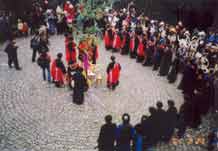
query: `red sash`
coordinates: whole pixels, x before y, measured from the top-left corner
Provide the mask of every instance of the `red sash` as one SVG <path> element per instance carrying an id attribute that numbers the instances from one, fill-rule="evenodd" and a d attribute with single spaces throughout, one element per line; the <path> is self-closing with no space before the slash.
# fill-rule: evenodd
<path id="1" fill-rule="evenodd" d="M 139 45 L 137 51 L 137 55 L 140 56 L 144 56 L 145 55 L 144 50 L 144 45 L 142 40 L 140 39 Z"/>
<path id="2" fill-rule="evenodd" d="M 118 80 L 119 82 L 120 74 L 120 65 L 117 63 L 116 63 L 113 68 L 114 69 L 111 69 L 108 75 L 107 80 L 110 84 L 117 84 Z"/>
<path id="3" fill-rule="evenodd" d="M 65 42 L 66 57 L 66 61 L 68 64 L 71 60 L 72 61 L 76 62 L 76 55 L 77 57 L 76 50 L 76 45 L 72 40 L 73 45 L 72 43 L 73 47 L 74 50 L 72 51 L 70 51 L 68 47 L 69 41 L 70 40 L 66 39 Z"/>
<path id="4" fill-rule="evenodd" d="M 124 48 L 126 42 L 127 36 L 125 35 L 122 41 L 121 48 Z"/>
<path id="5" fill-rule="evenodd" d="M 116 33 L 114 39 L 113 44 L 113 48 L 118 49 L 120 49 L 122 44 L 120 36 L 117 34 Z"/>
<path id="6" fill-rule="evenodd" d="M 105 48 L 106 47 L 110 47 L 111 45 L 110 44 L 110 40 L 109 36 L 108 31 L 106 31 L 104 37 Z"/>
<path id="7" fill-rule="evenodd" d="M 61 69 L 56 66 L 56 61 L 55 59 L 52 63 L 51 68 L 51 75 L 53 79 L 55 82 L 59 82 L 64 83 L 64 75 Z"/>
<path id="8" fill-rule="evenodd" d="M 165 49 L 165 45 L 163 44 L 162 44 L 158 47 L 161 49 Z"/>
<path id="9" fill-rule="evenodd" d="M 131 38 L 130 43 L 130 51 L 133 52 L 135 47 L 135 38 Z"/>
<path id="10" fill-rule="evenodd" d="M 65 3 L 64 6 L 64 11 L 67 11 L 68 13 L 69 9 L 69 4 Z"/>

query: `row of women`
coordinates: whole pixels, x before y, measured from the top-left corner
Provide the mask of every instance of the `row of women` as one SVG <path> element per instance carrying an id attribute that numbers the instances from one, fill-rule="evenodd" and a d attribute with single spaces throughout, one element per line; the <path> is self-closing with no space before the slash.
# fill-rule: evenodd
<path id="1" fill-rule="evenodd" d="M 153 66 L 153 70 L 159 71 L 159 76 L 167 76 L 169 83 L 174 83 L 177 79 L 178 73 L 183 73 L 183 77 L 181 82 L 179 88 L 183 90 L 185 98 L 189 103 L 190 110 L 188 115 L 189 119 L 186 119 L 189 126 L 196 127 L 201 123 L 201 116 L 207 113 L 210 108 L 212 107 L 217 110 L 217 105 L 218 95 L 217 88 L 218 84 L 216 75 L 218 70 L 218 32 L 211 32 L 207 34 L 203 31 L 194 30 L 191 34 L 180 21 L 176 26 L 174 26 L 167 24 L 162 21 L 151 20 L 147 17 L 141 14 L 137 14 L 135 7 L 131 7 L 127 10 L 123 9 L 118 12 L 114 10 L 108 11 L 105 16 L 107 23 L 104 38 L 105 48 L 114 52 L 119 52 L 124 55 L 128 55 L 132 58 L 136 58 L 136 61 L 143 64 L 143 66 Z"/>

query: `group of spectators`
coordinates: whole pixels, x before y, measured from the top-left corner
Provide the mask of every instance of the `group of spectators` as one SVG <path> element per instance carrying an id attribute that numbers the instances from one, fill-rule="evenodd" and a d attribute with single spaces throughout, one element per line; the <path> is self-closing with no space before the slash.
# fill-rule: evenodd
<path id="1" fill-rule="evenodd" d="M 190 31 L 180 22 L 176 25 L 170 25 L 162 21 L 152 20 L 143 14 L 137 12 L 134 3 L 130 3 L 128 7 L 118 10 L 107 10 L 104 17 L 105 25 L 104 41 L 106 49 L 121 53 L 123 55 L 128 55 L 132 58 L 136 58 L 136 61 L 144 66 L 148 66 L 152 67 L 154 71 L 158 71 L 158 76 L 167 77 L 170 84 L 176 82 L 178 74 L 182 73 L 183 77 L 178 87 L 184 94 L 185 106 L 188 107 L 189 117 L 186 124 L 195 128 L 199 126 L 201 122 L 201 117 L 206 114 L 211 107 L 215 112 L 218 108 L 218 82 L 217 78 L 218 72 L 218 31 L 209 31 L 207 34 L 205 31 L 196 29 Z"/>
<path id="2" fill-rule="evenodd" d="M 147 116 L 143 116 L 142 123 L 145 123 L 141 131 L 137 124 L 134 131 L 129 122 L 129 115 L 126 121 L 125 119 L 126 115 L 123 116 L 123 124 L 117 128 L 111 122 L 111 116 L 106 117 L 106 124 L 101 129 L 99 139 L 98 141 L 100 150 L 107 150 L 108 146 L 115 147 L 111 140 L 115 141 L 116 146 L 118 150 L 130 150 L 131 141 L 137 147 L 135 139 L 138 135 L 141 136 L 145 146 L 155 145 L 159 140 L 168 141 L 170 140 L 176 126 L 178 130 L 177 136 L 183 137 L 187 127 L 198 128 L 201 123 L 202 116 L 207 114 L 210 110 L 215 114 L 218 110 L 218 31 L 215 30 L 207 31 L 195 29 L 191 31 L 185 28 L 185 27 L 181 21 L 176 25 L 170 25 L 162 21 L 152 20 L 147 17 L 143 13 L 137 12 L 137 9 L 133 3 L 129 3 L 128 8 L 123 8 L 119 10 L 106 10 L 103 21 L 104 25 L 104 41 L 106 50 L 114 52 L 118 52 L 124 55 L 128 55 L 132 58 L 136 58 L 136 61 L 144 66 L 148 66 L 152 67 L 154 71 L 157 71 L 159 76 L 166 77 L 169 83 L 175 83 L 177 79 L 178 74 L 182 73 L 182 79 L 177 89 L 181 89 L 184 95 L 184 103 L 180 109 L 179 116 L 176 116 L 177 112 L 175 108 L 171 110 L 174 114 L 171 116 L 174 122 L 167 126 L 164 124 L 169 121 L 164 118 L 158 118 L 158 110 L 165 115 L 163 110 L 161 111 L 162 106 L 159 102 L 157 106 L 158 109 L 150 108 L 149 110 L 151 114 L 150 121 L 155 121 L 155 126 L 150 123 L 150 127 L 146 127 L 146 118 L 148 122 Z M 126 145 L 127 148 L 122 149 L 122 143 Z M 114 127 L 116 133 L 114 134 L 111 127 Z M 157 128 L 157 124 L 163 126 L 162 128 Z M 111 142 L 110 145 L 105 142 Z M 159 131 L 163 130 L 163 134 Z M 111 131 L 109 133 L 104 131 Z"/>
<path id="3" fill-rule="evenodd" d="M 141 151 L 146 150 L 153 147 L 161 142 L 169 143 L 171 138 L 174 134 L 175 128 L 178 128 L 178 136 L 181 137 L 180 128 L 178 125 L 182 118 L 178 113 L 176 108 L 174 105 L 174 101 L 170 100 L 168 102 L 168 108 L 165 112 L 162 102 L 157 102 L 156 107 L 150 107 L 149 110 L 150 116 L 143 115 L 140 122 L 134 126 L 130 123 L 130 115 L 125 113 L 122 117 L 122 124 L 117 125 L 112 122 L 112 116 L 108 114 L 105 118 L 105 124 L 101 128 L 98 140 L 98 147 L 100 151 L 111 151 L 115 150 L 120 151 L 128 151 L 132 150 L 137 151 Z"/>
<path id="4" fill-rule="evenodd" d="M 33 51 L 32 56 L 32 63 L 36 62 L 42 70 L 43 80 L 47 81 L 50 83 L 54 83 L 56 87 L 60 88 L 65 86 L 65 84 L 69 85 L 70 90 L 74 89 L 73 97 L 73 101 L 77 104 L 82 104 L 84 100 L 84 92 L 87 91 L 88 87 L 86 79 L 83 73 L 83 68 L 76 63 L 77 58 L 76 51 L 76 45 L 73 38 L 73 28 L 76 27 L 76 17 L 82 8 L 80 2 L 75 0 L 63 2 L 59 5 L 56 10 L 48 7 L 48 1 L 42 1 L 44 2 L 37 1 L 33 3 L 32 10 L 29 15 L 33 17 L 28 20 L 26 16 L 18 18 L 17 25 L 14 30 L 10 30 L 11 37 L 8 37 L 9 41 L 6 47 L 5 51 L 8 55 L 8 64 L 10 68 L 14 67 L 18 70 L 21 70 L 18 59 L 17 54 L 18 45 L 16 45 L 15 36 L 27 36 L 31 33 L 33 35 L 30 42 L 30 47 Z M 49 44 L 50 46 L 49 38 L 51 35 L 56 34 L 65 34 L 65 44 L 66 58 L 67 66 L 65 66 L 63 58 L 64 54 L 59 52 L 55 59 L 51 58 L 50 53 Z M 11 23 L 6 21 L 5 26 L 10 27 Z M 75 83 L 71 83 L 73 78 Z M 7 21 L 7 18 L 3 18 L 3 19 Z"/>
<path id="5" fill-rule="evenodd" d="M 2 41 L 8 40 L 12 38 L 17 37 L 27 36 L 27 35 L 36 33 L 41 26 L 46 26 L 50 35 L 56 34 L 62 34 L 68 31 L 72 31 L 73 29 L 73 25 L 76 24 L 78 16 L 80 15 L 84 7 L 84 4 L 77 0 L 73 0 L 60 2 L 58 6 L 54 7 L 55 6 L 52 7 L 48 4 L 51 2 L 40 0 L 35 0 L 37 1 L 33 1 L 31 8 L 28 10 L 24 11 L 22 16 L 16 16 L 16 14 L 8 13 L 1 13 L 0 16 L 0 21 L 1 37 Z"/>
<path id="6" fill-rule="evenodd" d="M 10 19 L 10 15 L 2 12 L 0 14 L 0 43 L 2 43 L 7 40 L 10 39 L 11 35 L 11 31 L 10 24 L 11 24 Z"/>

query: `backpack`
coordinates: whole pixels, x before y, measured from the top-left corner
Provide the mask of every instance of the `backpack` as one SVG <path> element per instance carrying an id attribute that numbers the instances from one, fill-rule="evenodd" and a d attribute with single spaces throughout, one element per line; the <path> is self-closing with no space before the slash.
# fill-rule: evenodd
<path id="1" fill-rule="evenodd" d="M 38 49 L 39 47 L 39 39 L 38 41 L 37 37 L 33 37 L 31 40 L 30 45 L 31 48 L 34 49 Z"/>
<path id="2" fill-rule="evenodd" d="M 48 66 L 49 66 L 50 62 L 50 59 L 47 57 L 40 56 L 37 60 L 37 64 L 42 68 L 44 68 Z"/>

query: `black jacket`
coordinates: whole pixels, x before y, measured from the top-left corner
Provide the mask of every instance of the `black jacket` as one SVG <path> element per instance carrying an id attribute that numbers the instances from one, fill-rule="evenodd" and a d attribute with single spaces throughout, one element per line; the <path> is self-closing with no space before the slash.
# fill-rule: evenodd
<path id="1" fill-rule="evenodd" d="M 18 47 L 13 45 L 12 43 L 9 43 L 6 48 L 5 51 L 9 56 L 13 58 L 16 57 L 17 57 L 17 49 Z"/>
<path id="2" fill-rule="evenodd" d="M 101 128 L 98 140 L 98 145 L 99 149 L 112 149 L 114 148 L 114 144 L 116 135 L 116 125 L 112 123 L 110 124 L 104 124 Z"/>

